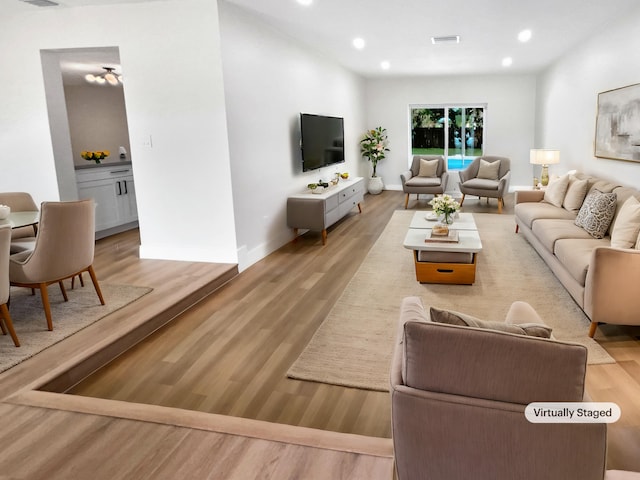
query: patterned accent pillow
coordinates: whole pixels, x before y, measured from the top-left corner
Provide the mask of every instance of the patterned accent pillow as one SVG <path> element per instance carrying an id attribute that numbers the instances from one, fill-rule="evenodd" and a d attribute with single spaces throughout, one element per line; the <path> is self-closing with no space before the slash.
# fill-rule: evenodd
<path id="1" fill-rule="evenodd" d="M 502 322 L 480 320 L 472 316 L 453 311 L 441 310 L 430 306 L 430 317 L 432 322 L 439 323 L 462 326 L 466 326 L 478 328 L 495 330 L 508 333 L 545 338 L 551 338 L 552 329 L 546 325 L 533 323 L 519 324 L 510 324 Z"/>
<path id="2" fill-rule="evenodd" d="M 617 196 L 615 192 L 608 193 L 604 193 L 594 189 L 585 199 L 582 206 L 579 211 L 574 223 L 585 230 L 592 236 L 599 239 L 604 237 L 611 223 L 615 213 L 617 204 Z"/>

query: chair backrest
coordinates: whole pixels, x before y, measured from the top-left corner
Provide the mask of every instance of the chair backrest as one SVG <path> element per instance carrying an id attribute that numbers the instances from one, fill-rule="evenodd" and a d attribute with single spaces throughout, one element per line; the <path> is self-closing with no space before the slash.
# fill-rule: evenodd
<path id="1" fill-rule="evenodd" d="M 2 225 L 0 228 L 0 305 L 8 303 L 10 289 L 9 276 L 9 261 L 11 237 L 11 229 L 10 225 Z"/>
<path id="2" fill-rule="evenodd" d="M 445 160 L 443 156 L 433 155 L 414 155 L 412 160 L 411 171 L 413 176 L 418 176 L 420 169 L 420 159 L 429 160 L 439 160 L 436 176 L 440 178 L 446 170 L 446 165 Z"/>
<path id="3" fill-rule="evenodd" d="M 12 212 L 25 211 L 38 211 L 38 207 L 30 194 L 26 192 L 0 192 L 0 204 L 6 205 L 10 207 Z M 11 235 L 13 239 L 33 236 L 34 232 L 32 227 L 21 227 L 13 230 Z"/>
<path id="4" fill-rule="evenodd" d="M 32 279 L 40 279 L 44 281 L 60 278 L 64 278 L 88 267 L 93 263 L 95 243 L 95 210 L 93 198 L 79 201 L 65 202 L 42 202 L 39 226 L 34 249 L 30 256 L 25 260 L 23 268 L 26 275 Z"/>
<path id="5" fill-rule="evenodd" d="M 481 159 L 492 163 L 496 161 L 500 161 L 500 166 L 498 176 L 498 178 L 502 178 L 506 173 L 510 171 L 510 159 L 506 157 L 496 156 L 488 156 L 482 156 L 475 158 L 466 170 L 468 173 L 465 178 L 475 178 L 478 174 L 480 162 Z"/>
<path id="6" fill-rule="evenodd" d="M 482 329 L 409 321 L 402 328 L 402 342 L 397 342 L 391 374 L 393 439 L 397 472 L 400 480 L 416 478 L 517 478 L 521 480 L 536 480 L 542 478 L 574 478 L 601 480 L 604 474 L 606 454 L 606 424 L 532 424 L 524 416 L 526 405 L 531 402 L 582 401 L 586 366 L 586 348 L 579 345 Z"/>

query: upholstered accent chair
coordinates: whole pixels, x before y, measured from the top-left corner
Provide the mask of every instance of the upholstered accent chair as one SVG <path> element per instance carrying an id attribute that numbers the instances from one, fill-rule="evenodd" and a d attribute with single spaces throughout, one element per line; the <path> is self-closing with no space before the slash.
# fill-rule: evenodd
<path id="1" fill-rule="evenodd" d="M 504 196 L 508 191 L 510 176 L 510 159 L 505 157 L 495 156 L 483 156 L 475 158 L 472 162 L 466 169 L 459 172 L 460 181 L 459 187 L 462 194 L 461 205 L 464 201 L 466 195 L 478 196 L 478 197 L 494 198 L 498 199 L 498 212 L 502 214 L 502 209 L 504 205 Z"/>
<path id="2" fill-rule="evenodd" d="M 10 255 L 9 276 L 12 285 L 40 290 L 49 331 L 53 329 L 52 319 L 47 287 L 58 282 L 65 301 L 69 300 L 62 280 L 68 279 L 87 271 L 90 276 L 101 304 L 105 304 L 93 266 L 95 241 L 95 211 L 93 199 L 72 202 L 43 202 L 41 206 L 41 214 L 34 250 Z"/>
<path id="3" fill-rule="evenodd" d="M 20 343 L 16 334 L 12 321 L 8 307 L 8 303 L 10 294 L 9 273 L 9 263 L 11 236 L 11 229 L 10 225 L 2 225 L 0 228 L 0 328 L 5 336 L 8 330 L 16 347 L 20 347 Z"/>
<path id="4" fill-rule="evenodd" d="M 408 297 L 403 300 L 396 344 L 391 367 L 392 431 L 398 480 L 424 479 L 437 480 L 464 479 L 508 479 L 529 480 L 550 479 L 602 480 L 605 474 L 606 446 L 606 424 L 571 423 L 557 424 L 530 423 L 525 416 L 525 407 L 532 402 L 582 402 L 585 396 L 584 387 L 588 351 L 581 345 L 483 328 L 434 323 L 418 297 Z M 524 302 L 514 302 L 504 323 L 524 328 L 522 322 L 542 323 L 533 308 Z"/>
<path id="5" fill-rule="evenodd" d="M 401 179 L 403 190 L 406 194 L 405 203 L 404 207 L 407 208 L 410 194 L 416 194 L 418 198 L 420 194 L 432 194 L 430 195 L 444 194 L 449 176 L 446 166 L 446 162 L 443 156 L 417 155 L 413 157 L 411 168 L 401 174 Z"/>
<path id="6" fill-rule="evenodd" d="M 10 207 L 12 212 L 26 211 L 30 211 L 34 212 L 38 211 L 38 207 L 30 194 L 26 192 L 0 192 L 0 204 L 6 205 Z M 29 226 L 13 229 L 11 236 L 11 253 L 16 253 L 33 249 L 35 242 L 35 236 L 37 232 L 37 227 L 35 224 L 33 227 Z"/>

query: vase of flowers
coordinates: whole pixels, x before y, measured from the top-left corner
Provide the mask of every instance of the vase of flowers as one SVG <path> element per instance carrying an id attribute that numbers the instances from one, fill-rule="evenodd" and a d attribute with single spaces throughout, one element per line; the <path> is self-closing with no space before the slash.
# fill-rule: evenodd
<path id="1" fill-rule="evenodd" d="M 102 160 L 110 155 L 110 151 L 106 150 L 101 151 L 81 151 L 81 157 L 88 161 L 95 161 L 96 164 L 100 164 Z"/>
<path id="2" fill-rule="evenodd" d="M 388 139 L 386 129 L 382 127 L 377 127 L 366 132 L 360 142 L 362 156 L 372 163 L 373 171 L 368 188 L 370 194 L 380 194 L 384 186 L 381 178 L 377 176 L 377 163 L 386 157 L 386 152 L 390 151 L 388 147 Z"/>
<path id="3" fill-rule="evenodd" d="M 454 220 L 454 214 L 460 210 L 460 204 L 451 196 L 447 194 L 437 196 L 428 203 L 433 207 L 433 212 L 440 217 L 441 222 L 447 225 L 451 225 Z"/>

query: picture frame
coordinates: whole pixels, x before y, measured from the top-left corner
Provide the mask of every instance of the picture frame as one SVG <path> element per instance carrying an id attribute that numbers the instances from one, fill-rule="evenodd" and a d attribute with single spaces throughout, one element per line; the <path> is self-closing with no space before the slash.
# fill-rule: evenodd
<path id="1" fill-rule="evenodd" d="M 640 83 L 603 92 L 598 94 L 595 140 L 594 144 L 595 156 L 601 158 L 636 162 L 640 162 Z"/>

